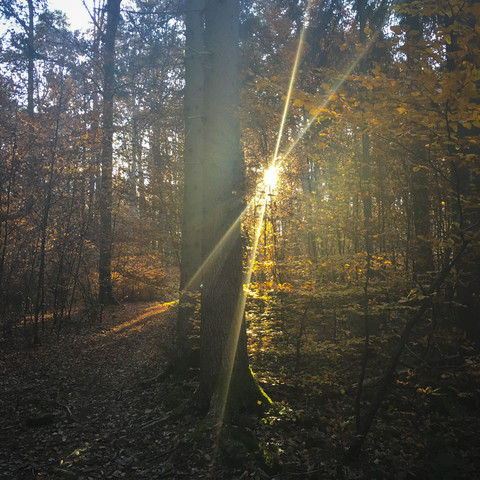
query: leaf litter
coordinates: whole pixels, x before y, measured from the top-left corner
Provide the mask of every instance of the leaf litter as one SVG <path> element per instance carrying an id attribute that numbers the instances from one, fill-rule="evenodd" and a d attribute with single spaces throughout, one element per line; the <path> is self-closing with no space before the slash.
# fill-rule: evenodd
<path id="1" fill-rule="evenodd" d="M 269 348 L 259 350 L 255 334 L 250 346 L 250 357 L 258 379 L 278 406 L 261 419 L 241 418 L 237 422 L 257 440 L 262 458 L 235 443 L 229 446 L 229 456 L 219 455 L 215 440 L 208 430 L 198 434 L 203 419 L 191 410 L 179 416 L 168 415 L 170 411 L 192 396 L 198 383 L 195 375 L 178 378 L 162 374 L 170 359 L 176 315 L 175 303 L 137 303 L 112 307 L 105 311 L 101 323 L 73 332 L 65 330 L 60 340 L 45 334 L 43 346 L 33 349 L 4 343 L 0 350 L 0 479 L 133 479 L 262 479 L 319 478 L 326 479 L 395 478 L 469 478 L 478 468 L 480 453 L 476 441 L 480 421 L 468 409 L 452 408 L 443 396 L 412 381 L 411 372 L 396 384 L 359 462 L 347 462 L 345 448 L 355 435 L 350 386 L 356 381 L 355 354 L 358 347 L 354 342 L 340 346 L 321 342 L 310 352 L 305 346 L 304 363 L 298 372 L 298 363 L 284 344 L 286 340 L 263 318 L 250 322 L 249 329 L 255 333 L 255 322 L 262 324 L 262 341 Z M 439 379 L 458 389 L 458 375 L 442 373 Z M 440 404 L 441 409 L 431 410 L 432 401 Z M 468 367 L 476 373 L 477 362 Z M 456 390 L 451 394 L 463 400 Z"/>

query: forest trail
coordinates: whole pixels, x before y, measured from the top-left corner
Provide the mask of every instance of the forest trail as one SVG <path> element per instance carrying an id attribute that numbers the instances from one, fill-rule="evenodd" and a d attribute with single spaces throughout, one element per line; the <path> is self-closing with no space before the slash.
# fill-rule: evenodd
<path id="1" fill-rule="evenodd" d="M 181 451 L 183 428 L 177 423 L 163 424 L 160 430 L 148 425 L 155 419 L 164 417 L 169 392 L 168 379 L 159 383 L 156 378 L 167 360 L 168 347 L 174 325 L 176 309 L 174 302 L 162 304 L 129 304 L 111 308 L 104 313 L 102 322 L 80 332 L 63 335 L 59 341 L 34 349 L 3 350 L 0 354 L 0 479 L 65 478 L 91 479 L 108 478 L 175 478 L 172 453 Z"/>

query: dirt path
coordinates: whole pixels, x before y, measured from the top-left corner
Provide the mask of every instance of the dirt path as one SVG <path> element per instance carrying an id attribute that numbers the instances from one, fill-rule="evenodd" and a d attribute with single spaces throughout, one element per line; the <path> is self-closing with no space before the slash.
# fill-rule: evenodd
<path id="1" fill-rule="evenodd" d="M 106 313 L 101 324 L 77 334 L 62 338 L 59 342 L 36 349 L 0 351 L 0 479 L 65 478 L 89 479 L 112 478 L 188 478 L 188 465 L 179 461 L 185 437 L 189 430 L 188 419 L 182 419 L 182 423 L 170 423 L 157 427 L 148 425 L 156 418 L 163 418 L 169 406 L 169 381 L 157 382 L 155 378 L 166 361 L 175 317 L 173 304 L 138 304 L 116 307 Z"/>

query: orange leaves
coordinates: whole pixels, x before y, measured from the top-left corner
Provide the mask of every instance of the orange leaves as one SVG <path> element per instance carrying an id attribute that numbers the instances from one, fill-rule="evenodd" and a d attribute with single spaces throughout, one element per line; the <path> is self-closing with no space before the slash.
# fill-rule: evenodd
<path id="1" fill-rule="evenodd" d="M 314 107 L 309 110 L 309 113 L 313 116 L 317 116 L 321 114 L 322 113 L 326 114 L 330 114 L 330 111 L 327 109 L 326 108 Z"/>
<path id="2" fill-rule="evenodd" d="M 420 387 L 418 387 L 416 391 L 419 393 L 421 393 L 427 395 L 439 395 L 439 388 L 433 388 L 429 386 L 428 386 L 424 388 Z"/>
<path id="3" fill-rule="evenodd" d="M 269 281 L 265 282 L 261 282 L 251 283 L 248 288 L 247 291 L 249 295 L 255 298 L 260 298 L 264 297 L 268 293 L 274 293 L 282 291 L 286 292 L 291 291 L 292 287 L 290 283 L 286 282 L 282 283 L 277 283 L 273 281 Z"/>

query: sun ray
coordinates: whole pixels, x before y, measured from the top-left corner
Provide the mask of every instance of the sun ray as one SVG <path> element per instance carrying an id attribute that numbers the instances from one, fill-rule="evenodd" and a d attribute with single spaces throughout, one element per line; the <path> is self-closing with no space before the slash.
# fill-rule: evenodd
<path id="1" fill-rule="evenodd" d="M 230 238 L 235 231 L 237 226 L 239 225 L 246 214 L 247 214 L 254 199 L 252 199 L 242 211 L 230 227 L 211 251 L 204 261 L 186 284 L 183 289 L 180 293 L 182 293 L 189 290 L 194 283 L 198 281 L 200 276 L 207 270 L 211 262 L 215 257 L 228 242 Z"/>
<path id="2" fill-rule="evenodd" d="M 278 170 L 276 166 L 272 164 L 271 166 L 264 171 L 264 177 L 263 182 L 265 189 L 267 193 L 270 193 L 276 188 L 278 180 Z"/>
<path id="3" fill-rule="evenodd" d="M 323 100 L 317 108 L 319 112 L 311 117 L 306 124 L 295 137 L 293 143 L 292 141 L 288 148 L 279 158 L 282 163 L 284 162 L 299 142 L 315 122 L 320 114 L 320 111 L 328 106 L 341 87 L 345 82 L 355 68 L 370 49 L 377 35 L 375 34 L 365 48 L 357 55 L 348 68 L 333 87 L 329 93 Z"/>
<path id="4" fill-rule="evenodd" d="M 241 291 L 239 293 L 234 316 L 233 326 L 228 339 L 226 351 L 228 355 L 227 363 L 228 369 L 226 377 L 226 383 L 220 399 L 219 420 L 218 429 L 222 425 L 225 414 L 227 402 L 238 343 L 239 338 L 244 319 L 245 308 L 247 299 L 247 288 L 251 281 L 252 274 L 260 237 L 267 204 L 267 195 L 265 194 L 263 199 L 261 211 L 256 226 L 254 239 L 243 278 Z"/>
<path id="5" fill-rule="evenodd" d="M 228 356 L 227 363 L 228 369 L 224 389 L 221 393 L 218 423 L 218 429 L 222 425 L 225 412 L 238 343 L 243 322 L 247 297 L 247 288 L 250 283 L 265 215 L 268 197 L 276 186 L 279 166 L 284 162 L 295 147 L 318 118 L 318 114 L 314 115 L 300 131 L 292 143 L 282 156 L 279 156 L 280 146 L 292 96 L 293 88 L 302 56 L 305 31 L 305 21 L 300 32 L 299 42 L 291 75 L 273 157 L 269 166 L 265 169 L 263 181 L 264 190 L 262 192 L 257 189 L 257 195 L 253 197 L 210 253 L 194 275 L 186 285 L 184 291 L 188 289 L 208 267 L 212 260 L 228 243 L 239 224 L 248 213 L 254 203 L 263 195 L 261 212 L 257 220 L 254 239 L 247 261 L 241 290 L 238 294 L 232 329 L 227 342 L 227 350 Z M 346 71 L 332 89 L 330 93 L 319 105 L 319 109 L 326 108 L 334 96 L 366 53 L 374 39 L 354 60 Z M 312 0 L 309 0 L 304 18 L 306 21 Z"/>
<path id="6" fill-rule="evenodd" d="M 294 66 L 292 71 L 287 98 L 277 140 L 275 152 L 270 166 L 265 170 L 263 183 L 265 187 L 263 194 L 262 210 L 256 228 L 254 240 L 249 258 L 248 259 L 243 281 L 243 288 L 239 293 L 234 318 L 233 327 L 228 340 L 228 344 L 227 352 L 229 356 L 227 363 L 228 369 L 223 392 L 221 392 L 219 414 L 218 430 L 220 429 L 223 422 L 234 365 L 240 332 L 243 322 L 247 297 L 246 287 L 250 284 L 255 259 L 257 251 L 266 209 L 268 195 L 271 194 L 272 187 L 276 184 L 279 165 L 277 165 L 278 155 L 281 138 L 288 113 L 288 109 L 302 51 L 302 46 L 305 28 L 302 28 Z M 333 96 L 339 89 L 366 53 L 367 47 L 364 51 L 360 53 L 333 88 L 331 93 L 324 100 L 319 108 L 325 108 L 330 102 Z M 306 126 L 299 133 L 293 143 L 279 161 L 283 162 L 288 156 L 292 150 L 313 124 L 318 117 L 318 113 L 310 119 Z M 310 3 L 307 9 L 307 14 Z"/>
<path id="7" fill-rule="evenodd" d="M 280 124 L 274 153 L 272 163 L 274 166 L 277 159 L 277 156 L 280 148 L 280 144 L 283 136 L 283 132 L 289 109 L 294 83 L 296 76 L 303 49 L 304 37 L 305 30 L 306 29 L 302 28 L 296 53 L 295 60 L 291 75 L 283 112 Z"/>
<path id="8" fill-rule="evenodd" d="M 273 167 L 275 167 L 281 142 L 283 135 L 284 128 L 288 114 L 294 85 L 303 51 L 304 39 L 306 29 L 305 26 L 305 22 L 311 7 L 312 0 L 309 0 L 304 15 L 304 21 L 302 25 L 294 63 L 291 74 L 284 107 L 283 113 L 280 124 L 273 158 L 271 163 Z"/>
<path id="9" fill-rule="evenodd" d="M 233 327 L 227 343 L 227 352 L 229 356 L 227 363 L 226 382 L 223 390 L 220 395 L 220 406 L 218 428 L 220 428 L 224 417 L 235 359 L 239 338 L 244 317 L 246 301 L 247 297 L 246 288 L 250 283 L 259 240 L 261 234 L 268 196 L 273 188 L 277 178 L 277 168 L 276 164 L 285 125 L 288 114 L 294 84 L 302 56 L 305 32 L 305 21 L 302 26 L 288 89 L 274 153 L 270 166 L 265 170 L 264 184 L 266 188 L 263 194 L 262 211 L 257 224 L 254 240 L 249 258 L 248 259 L 241 290 L 238 294 L 238 298 L 233 321 Z M 255 197 L 240 215 L 205 261 L 199 271 L 200 272 L 204 270 L 219 248 L 221 248 L 228 238 L 251 204 Z M 310 9 L 311 0 L 309 0 L 303 19 L 306 20 Z"/>

